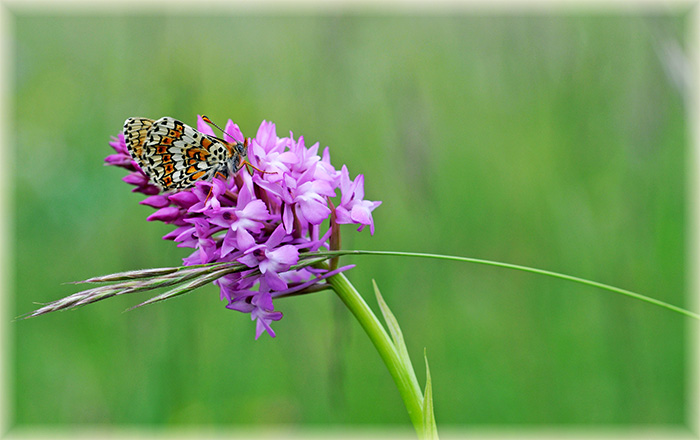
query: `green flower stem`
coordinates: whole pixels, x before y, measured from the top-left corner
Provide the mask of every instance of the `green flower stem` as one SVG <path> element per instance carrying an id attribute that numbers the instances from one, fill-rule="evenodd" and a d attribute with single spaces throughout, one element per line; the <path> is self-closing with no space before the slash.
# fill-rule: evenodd
<path id="1" fill-rule="evenodd" d="M 410 418 L 419 437 L 423 431 L 423 413 L 422 409 L 423 401 L 422 393 L 415 379 L 415 374 L 405 368 L 397 351 L 391 339 L 380 322 L 358 292 L 342 272 L 331 277 L 327 281 L 332 285 L 335 292 L 350 310 L 357 319 L 378 351 L 395 382 L 406 407 Z"/>

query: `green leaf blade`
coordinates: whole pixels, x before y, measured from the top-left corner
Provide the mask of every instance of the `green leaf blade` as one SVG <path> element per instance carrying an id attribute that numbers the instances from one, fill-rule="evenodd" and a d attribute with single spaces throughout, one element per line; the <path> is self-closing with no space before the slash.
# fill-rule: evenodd
<path id="1" fill-rule="evenodd" d="M 403 335 L 397 320 L 384 300 L 380 292 L 375 280 L 372 280 L 376 298 L 394 344 L 396 350 L 405 369 L 409 374 L 411 386 L 415 388 L 418 394 L 420 394 L 420 387 L 413 368 L 404 339 Z"/>
<path id="2" fill-rule="evenodd" d="M 423 402 L 423 439 L 436 440 L 440 437 L 438 437 L 436 422 L 433 409 L 432 386 L 430 371 L 426 352 L 424 349 L 424 356 L 426 368 L 426 384 Z"/>

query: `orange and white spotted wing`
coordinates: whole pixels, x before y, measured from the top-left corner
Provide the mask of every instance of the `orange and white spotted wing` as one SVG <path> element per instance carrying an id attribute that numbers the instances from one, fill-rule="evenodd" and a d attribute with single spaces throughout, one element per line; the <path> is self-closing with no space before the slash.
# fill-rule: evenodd
<path id="1" fill-rule="evenodd" d="M 132 156 L 152 182 L 165 190 L 178 190 L 190 188 L 199 180 L 212 180 L 217 174 L 227 177 L 237 171 L 244 152 L 243 145 L 233 145 L 215 137 L 204 134 L 176 119 L 169 117 L 164 117 L 152 122 L 143 142 L 140 155 L 136 154 L 138 148 L 129 149 Z M 128 137 L 126 128 L 132 119 L 140 122 L 132 122 L 132 127 L 139 123 L 143 124 L 143 118 L 130 118 L 125 125 L 125 136 L 129 147 L 130 141 L 136 144 L 136 140 Z"/>
<path id="2" fill-rule="evenodd" d="M 136 117 L 126 119 L 123 130 L 127 149 L 132 157 L 142 169 L 144 168 L 143 147 L 149 131 L 154 121 L 153 119 Z"/>

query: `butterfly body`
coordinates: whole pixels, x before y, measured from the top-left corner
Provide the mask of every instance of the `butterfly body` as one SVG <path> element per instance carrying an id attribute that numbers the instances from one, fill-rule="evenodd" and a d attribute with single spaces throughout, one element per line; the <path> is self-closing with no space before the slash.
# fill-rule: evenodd
<path id="1" fill-rule="evenodd" d="M 230 143 L 216 137 L 204 134 L 174 118 L 166 117 L 156 120 L 145 118 L 133 117 L 126 120 L 124 126 L 124 135 L 127 148 L 131 156 L 151 182 L 166 191 L 192 188 L 197 180 L 212 180 L 217 174 L 226 178 L 238 172 L 246 152 L 245 144 L 239 142 Z"/>

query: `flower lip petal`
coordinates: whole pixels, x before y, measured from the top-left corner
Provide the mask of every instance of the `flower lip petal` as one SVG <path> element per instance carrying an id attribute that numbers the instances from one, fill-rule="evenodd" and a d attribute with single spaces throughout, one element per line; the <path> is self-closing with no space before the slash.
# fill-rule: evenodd
<path id="1" fill-rule="evenodd" d="M 372 217 L 370 211 L 366 205 L 362 204 L 355 204 L 352 209 L 350 213 L 351 218 L 354 222 L 366 225 L 372 224 Z"/>
<path id="2" fill-rule="evenodd" d="M 274 291 L 279 290 L 284 290 L 288 288 L 287 283 L 282 279 L 278 273 L 272 270 L 267 270 L 263 276 L 264 281 L 266 282 L 270 289 Z M 261 270 L 262 272 L 262 265 Z"/>
<path id="3" fill-rule="evenodd" d="M 224 207 L 209 215 L 209 220 L 211 223 L 221 227 L 227 228 L 231 226 L 231 224 L 238 220 L 236 213 L 238 211 L 234 208 L 228 207 Z"/>
<path id="4" fill-rule="evenodd" d="M 310 223 L 315 225 L 320 224 L 329 217 L 331 211 L 323 199 L 303 199 L 299 201 L 299 209 L 306 220 Z"/>
<path id="5" fill-rule="evenodd" d="M 279 248 L 278 248 L 273 251 L 266 250 L 265 254 L 267 258 L 274 261 L 279 264 L 289 266 L 293 265 L 297 263 L 299 259 L 299 253 L 296 247 L 292 245 L 285 245 Z"/>
<path id="6" fill-rule="evenodd" d="M 252 219 L 259 220 L 267 220 L 273 217 L 269 213 L 267 208 L 262 200 L 254 200 L 249 203 L 241 210 L 237 210 L 238 216 L 242 218 Z"/>

